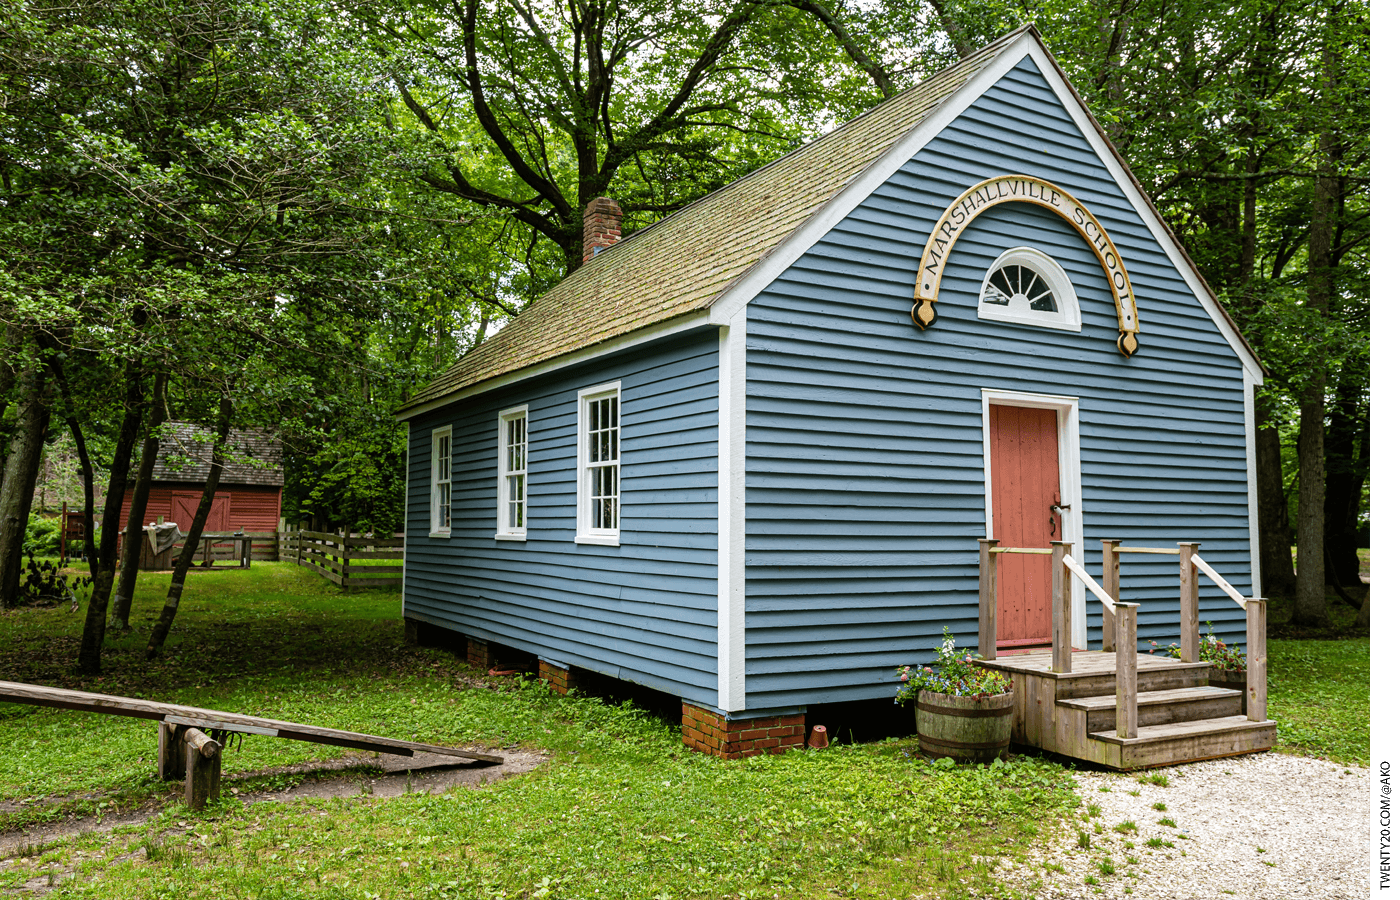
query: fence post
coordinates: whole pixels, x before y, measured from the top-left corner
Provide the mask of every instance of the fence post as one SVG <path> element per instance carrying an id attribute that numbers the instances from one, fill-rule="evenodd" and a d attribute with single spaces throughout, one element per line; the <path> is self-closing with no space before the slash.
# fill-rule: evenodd
<path id="1" fill-rule="evenodd" d="M 1199 662 L 1199 647 L 1200 643 L 1198 614 L 1199 594 L 1198 573 L 1191 558 L 1199 553 L 1200 544 L 1193 542 L 1178 542 L 1180 557 L 1180 577 L 1181 657 L 1181 661 L 1192 663 Z"/>
<path id="2" fill-rule="evenodd" d="M 1247 641 L 1246 708 L 1248 721 L 1261 722 L 1267 720 L 1267 648 L 1266 641 L 1267 601 L 1262 598 L 1250 598 L 1246 600 L 1247 616 Z"/>
<path id="3" fill-rule="evenodd" d="M 1103 588 L 1116 604 L 1120 599 L 1120 556 L 1115 549 L 1121 544 L 1121 540 L 1102 540 L 1103 554 L 1102 570 Z M 1102 626 L 1102 650 L 1107 653 L 1115 650 L 1117 629 L 1113 610 L 1105 606 L 1103 613 L 1104 618 Z"/>
<path id="4" fill-rule="evenodd" d="M 997 612 L 997 566 L 999 554 L 989 552 L 999 542 L 995 539 L 979 539 L 979 613 L 978 652 L 984 660 L 996 660 Z"/>
<path id="5" fill-rule="evenodd" d="M 349 587 L 349 562 L 348 557 L 350 537 L 351 533 L 348 525 L 344 527 L 339 549 L 341 554 L 339 559 L 338 566 L 340 573 L 340 582 L 342 589 L 348 591 Z"/>
<path id="6" fill-rule="evenodd" d="M 1072 669 L 1070 633 L 1072 602 L 1071 582 L 1068 571 L 1063 562 L 1065 556 L 1073 551 L 1073 542 L 1052 541 L 1052 593 L 1051 600 L 1052 622 L 1052 658 L 1050 670 L 1055 673 L 1069 673 Z"/>
<path id="7" fill-rule="evenodd" d="M 1139 603 L 1121 603 L 1116 611 L 1117 639 L 1116 664 L 1116 721 L 1117 735 L 1122 738 L 1135 738 L 1138 733 L 1137 680 L 1137 615 Z"/>

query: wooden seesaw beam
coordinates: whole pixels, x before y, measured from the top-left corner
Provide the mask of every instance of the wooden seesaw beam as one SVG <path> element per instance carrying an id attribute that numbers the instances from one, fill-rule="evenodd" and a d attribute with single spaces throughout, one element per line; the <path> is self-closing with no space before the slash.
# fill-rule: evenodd
<path id="1" fill-rule="evenodd" d="M 218 795 L 222 744 L 205 732 L 244 733 L 409 756 L 426 753 L 463 758 L 498 765 L 505 763 L 502 757 L 473 751 L 221 711 L 139 699 L 0 680 L 0 701 L 154 720 L 160 723 L 159 776 L 166 780 L 186 778 L 186 802 L 197 808 Z"/>

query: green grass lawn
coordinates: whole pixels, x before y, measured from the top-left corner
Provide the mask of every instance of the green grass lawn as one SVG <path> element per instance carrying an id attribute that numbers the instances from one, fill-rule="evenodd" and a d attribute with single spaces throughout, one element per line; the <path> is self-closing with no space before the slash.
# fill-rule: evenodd
<path id="1" fill-rule="evenodd" d="M 1268 646 L 1268 715 L 1279 722 L 1279 750 L 1326 758 L 1341 763 L 1369 764 L 1369 638 L 1330 640 L 1270 640 Z"/>
<path id="2" fill-rule="evenodd" d="M 0 870 L 0 890 L 54 871 L 60 895 L 109 898 L 196 897 L 762 897 L 798 895 L 1004 897 L 995 872 L 1059 826 L 1075 801 L 1064 768 L 1032 758 L 982 769 L 932 766 L 916 759 L 909 739 L 732 762 L 685 751 L 675 725 L 631 707 L 579 696 L 559 697 L 527 681 L 504 690 L 482 689 L 462 661 L 445 652 L 404 646 L 396 590 L 344 595 L 313 573 L 290 564 L 259 564 L 249 571 L 192 573 L 166 656 L 149 665 L 140 654 L 169 576 L 141 575 L 131 634 L 113 640 L 102 679 L 80 680 L 71 674 L 82 616 L 63 608 L 0 613 L 0 677 L 233 710 L 430 742 L 528 747 L 546 752 L 549 762 L 527 774 L 480 789 L 388 799 L 354 798 L 250 806 L 227 798 L 197 816 L 174 804 L 173 786 L 154 781 L 155 726 L 149 722 L 0 704 L 0 802 L 63 798 L 57 806 L 29 803 L 0 814 L 0 828 L 50 816 L 155 805 L 165 810 L 148 822 L 109 834 L 66 838 Z M 224 756 L 224 770 L 236 774 L 343 753 L 335 748 L 250 736 Z"/>

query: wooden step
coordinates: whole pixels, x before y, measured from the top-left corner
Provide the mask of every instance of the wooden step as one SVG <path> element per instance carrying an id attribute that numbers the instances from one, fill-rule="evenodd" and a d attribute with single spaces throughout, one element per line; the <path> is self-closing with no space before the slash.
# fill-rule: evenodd
<path id="1" fill-rule="evenodd" d="M 1103 752 L 1101 762 L 1114 768 L 1131 769 L 1168 765 L 1268 750 L 1276 743 L 1277 722 L 1270 720 L 1252 723 L 1244 716 L 1237 715 L 1201 720 L 1139 727 L 1137 738 L 1119 738 L 1113 730 L 1089 734 L 1090 743 L 1098 742 Z"/>
<path id="2" fill-rule="evenodd" d="M 1241 692 L 1237 690 L 1206 686 L 1138 692 L 1138 722 L 1140 727 L 1226 717 L 1239 714 Z M 1116 697 L 1112 695 L 1057 700 L 1057 705 L 1086 711 L 1087 732 L 1109 731 L 1116 729 Z"/>
<path id="3" fill-rule="evenodd" d="M 1050 655 L 1048 651 L 1033 651 L 1029 653 L 999 657 L 995 660 L 979 661 L 978 665 L 1000 671 L 1012 676 L 1020 675 L 1053 681 L 1054 699 L 1082 698 L 1114 694 L 1116 689 L 1116 654 L 1097 651 L 1082 651 L 1072 654 L 1072 671 L 1068 673 L 1050 673 Z M 1210 663 L 1184 663 L 1176 659 L 1146 654 L 1137 654 L 1139 693 L 1206 686 L 1211 669 Z"/>

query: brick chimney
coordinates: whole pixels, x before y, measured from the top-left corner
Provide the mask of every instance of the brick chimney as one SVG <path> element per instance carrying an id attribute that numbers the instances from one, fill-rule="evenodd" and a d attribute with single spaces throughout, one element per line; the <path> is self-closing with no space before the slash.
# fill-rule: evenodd
<path id="1" fill-rule="evenodd" d="M 620 240 L 622 209 L 616 201 L 607 197 L 598 197 L 591 201 L 585 208 L 583 226 L 583 263 L 587 263 L 598 253 Z"/>

